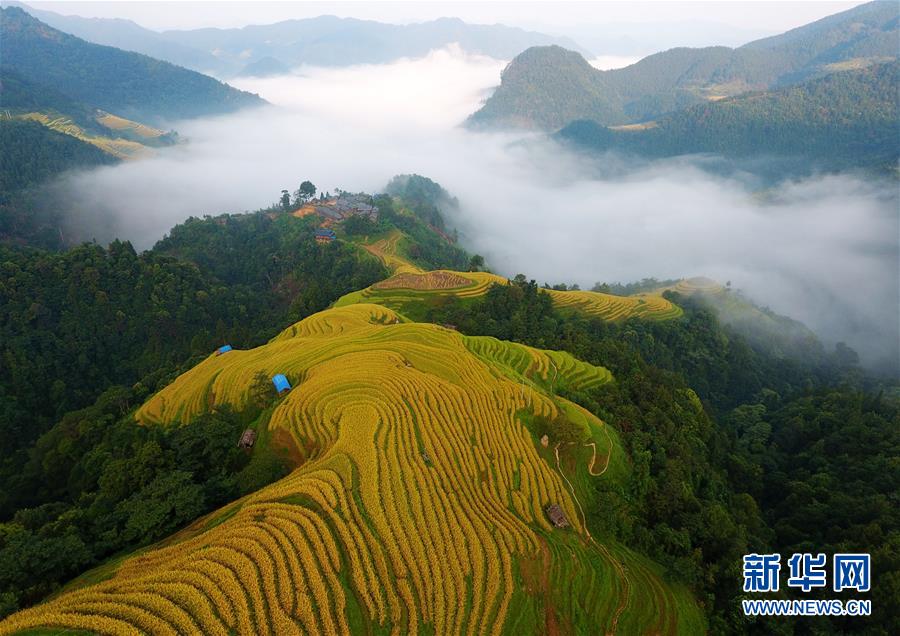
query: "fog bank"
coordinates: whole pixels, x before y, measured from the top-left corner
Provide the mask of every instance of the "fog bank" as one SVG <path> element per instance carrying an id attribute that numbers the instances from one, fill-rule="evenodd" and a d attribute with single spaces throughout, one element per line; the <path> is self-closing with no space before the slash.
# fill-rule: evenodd
<path id="1" fill-rule="evenodd" d="M 419 173 L 433 178 L 460 199 L 461 211 L 449 221 L 459 226 L 466 248 L 483 254 L 498 273 L 512 276 L 521 271 L 542 282 L 575 282 L 588 287 L 597 281 L 626 282 L 650 276 L 664 278 L 703 275 L 730 282 L 758 301 L 807 324 L 829 341 L 844 340 L 868 356 L 898 356 L 898 245 L 900 233 L 896 184 L 875 183 L 848 176 L 817 177 L 759 192 L 750 178 L 712 176 L 698 160 L 682 159 L 633 165 L 611 156 L 591 160 L 575 155 L 540 136 L 472 133 L 458 126 L 498 82 L 504 63 L 447 48 L 418 60 L 404 60 L 390 65 L 329 69 L 303 68 L 286 77 L 240 80 L 237 87 L 259 93 L 275 105 L 229 116 L 173 124 L 188 143 L 162 151 L 156 158 L 97 170 L 67 179 L 63 188 L 80 225 L 88 221 L 98 242 L 122 236 L 147 249 L 173 225 L 191 216 L 253 210 L 275 202 L 282 187 L 293 190 L 306 178 L 323 190 L 379 191 L 394 173 Z"/>

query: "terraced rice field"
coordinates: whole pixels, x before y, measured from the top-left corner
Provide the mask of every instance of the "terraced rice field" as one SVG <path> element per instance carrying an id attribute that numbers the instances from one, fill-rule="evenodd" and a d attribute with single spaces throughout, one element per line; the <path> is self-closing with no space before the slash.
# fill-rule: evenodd
<path id="1" fill-rule="evenodd" d="M 137 142 L 124 139 L 116 139 L 90 134 L 73 122 L 70 118 L 61 116 L 55 117 L 40 112 L 22 114 L 22 119 L 38 122 L 55 131 L 72 136 L 80 140 L 93 145 L 113 156 L 126 160 L 135 159 L 152 155 L 152 150 Z"/>
<path id="2" fill-rule="evenodd" d="M 725 291 L 725 287 L 714 280 L 704 277 L 693 277 L 695 278 L 684 279 L 680 281 L 671 288 L 672 290 L 687 296 L 693 295 L 698 293 L 706 295 L 722 295 Z"/>
<path id="3" fill-rule="evenodd" d="M 452 296 L 463 300 L 484 295 L 492 284 L 510 284 L 507 279 L 488 272 L 455 272 L 444 270 L 437 270 L 432 272 L 400 273 L 361 291 L 351 293 L 338 300 L 335 306 L 344 306 L 358 302 L 377 303 L 399 312 L 414 316 L 421 314 L 422 307 Z M 615 321 L 635 316 L 653 320 L 662 320 L 676 318 L 682 315 L 682 310 L 657 293 L 649 293 L 630 296 L 621 296 L 585 291 L 567 291 L 545 290 L 558 308 L 577 311 L 605 320 Z M 459 282 L 458 286 L 451 286 L 450 282 Z"/>
<path id="4" fill-rule="evenodd" d="M 622 296 L 586 291 L 565 291 L 547 290 L 557 308 L 576 310 L 597 318 L 612 321 L 635 317 L 652 320 L 663 320 L 676 318 L 682 315 L 681 309 L 656 293 L 648 293 L 629 296 Z"/>
<path id="5" fill-rule="evenodd" d="M 430 290 L 453 289 L 472 285 L 472 281 L 454 272 L 441 270 L 437 270 L 420 274 L 412 273 L 403 273 L 397 274 L 383 281 L 373 284 L 372 288 L 377 290 L 396 289 L 407 289 L 424 291 Z"/>
<path id="6" fill-rule="evenodd" d="M 141 425 L 186 425 L 195 415 L 224 404 L 239 409 L 248 402 L 253 375 L 285 373 L 294 387 L 259 424 L 289 435 L 306 458 L 288 477 L 245 498 L 218 514 L 237 511 L 201 534 L 125 559 L 110 579 L 66 594 L 0 621 L 0 635 L 25 630 L 87 630 L 111 634 L 389 634 L 654 633 L 696 633 L 704 628 L 698 607 L 684 590 L 665 583 L 653 565 L 620 547 L 590 536 L 578 497 L 590 490 L 571 485 L 598 479 L 620 479 L 628 463 L 615 435 L 590 413 L 551 394 L 554 386 L 588 387 L 612 380 L 609 372 L 558 352 L 542 351 L 489 338 L 466 337 L 435 325 L 404 322 L 384 305 L 360 304 L 324 311 L 292 326 L 262 348 L 209 357 L 150 399 L 134 415 Z M 562 414 L 586 428 L 607 471 L 595 477 L 584 460 L 565 473 L 522 423 L 524 417 Z M 572 527 L 554 530 L 543 512 L 548 503 L 560 504 Z"/>
<path id="7" fill-rule="evenodd" d="M 389 270 L 394 273 L 411 273 L 418 274 L 423 273 L 423 270 L 413 264 L 401 255 L 400 244 L 403 238 L 403 234 L 398 230 L 394 230 L 386 237 L 378 239 L 370 243 L 361 246 L 382 261 Z"/>
<path id="8" fill-rule="evenodd" d="M 120 117 L 100 110 L 95 120 L 103 126 L 112 130 L 129 132 L 145 139 L 154 139 L 163 136 L 165 132 L 147 125 Z"/>

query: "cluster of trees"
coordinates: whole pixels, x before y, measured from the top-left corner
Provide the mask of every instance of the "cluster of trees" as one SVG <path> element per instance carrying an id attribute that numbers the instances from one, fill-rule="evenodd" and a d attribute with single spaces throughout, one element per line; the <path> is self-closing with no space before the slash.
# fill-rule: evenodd
<path id="1" fill-rule="evenodd" d="M 459 205 L 458 200 L 447 192 L 440 184 L 426 177 L 414 173 L 394 176 L 385 187 L 385 193 L 399 198 L 423 220 L 434 228 L 444 232 L 445 224 L 442 210 L 457 210 Z"/>
<path id="2" fill-rule="evenodd" d="M 315 185 L 310 180 L 304 180 L 293 194 L 293 198 L 288 190 L 282 190 L 279 202 L 284 211 L 288 211 L 301 205 L 309 201 L 315 196 L 317 189 Z"/>
<path id="3" fill-rule="evenodd" d="M 158 541 L 202 515 L 286 475 L 287 461 L 267 448 L 250 454 L 236 448 L 247 418 L 224 410 L 204 415 L 187 426 L 169 428 L 137 426 L 129 415 L 132 407 L 148 396 L 146 386 L 131 387 L 116 386 L 105 391 L 93 406 L 69 413 L 34 445 L 21 472 L 4 480 L 5 487 L 18 491 L 26 498 L 15 513 L 0 523 L 0 617 L 38 601 L 67 580 L 112 555 Z"/>
<path id="4" fill-rule="evenodd" d="M 749 621 L 740 614 L 741 555 L 750 552 L 872 552 L 881 590 L 873 591 L 873 602 L 888 608 L 900 597 L 900 521 L 896 504 L 900 473 L 893 463 L 900 452 L 900 410 L 897 399 L 869 391 L 853 361 L 841 352 L 787 361 L 755 346 L 718 320 L 710 309 L 688 302 L 683 320 L 656 322 L 635 319 L 616 324 L 558 312 L 537 284 L 519 275 L 510 286 L 493 286 L 481 300 L 463 303 L 453 299 L 430 309 L 429 321 L 453 323 L 463 333 L 494 336 L 543 348 L 567 350 L 580 359 L 610 368 L 616 380 L 589 392 L 560 392 L 616 427 L 631 460 L 632 476 L 627 490 L 597 480 L 596 495 L 587 512 L 593 525 L 666 565 L 669 575 L 691 585 L 707 609 L 712 633 L 755 631 L 773 633 L 804 633 L 805 626 L 782 621 Z M 897 633 L 898 617 L 887 610 L 868 620 L 821 619 L 810 623 L 818 633 L 870 632 Z M 543 423 L 548 432 L 560 427 L 554 422 Z"/>
<path id="5" fill-rule="evenodd" d="M 313 221 L 259 214 L 211 219 L 191 219 L 176 228 L 151 251 L 138 255 L 129 243 L 116 241 L 107 248 L 87 244 L 61 254 L 0 246 L 0 352 L 0 432 L 7 450 L 0 462 L 0 481 L 18 473 L 34 440 L 68 412 L 91 404 L 101 392 L 114 385 L 130 386 L 140 381 L 152 391 L 179 370 L 225 342 L 239 348 L 261 345 L 289 323 L 323 309 L 340 296 L 388 276 L 378 261 L 345 244 L 317 245 L 313 238 Z M 0 488 L 0 519 L 18 508 L 19 489 Z"/>
<path id="6" fill-rule="evenodd" d="M 648 277 L 641 280 L 630 283 L 612 283 L 598 282 L 593 285 L 590 291 L 624 296 L 653 291 L 668 286 L 676 284 L 678 280 L 674 279 L 660 280 L 652 277 Z"/>

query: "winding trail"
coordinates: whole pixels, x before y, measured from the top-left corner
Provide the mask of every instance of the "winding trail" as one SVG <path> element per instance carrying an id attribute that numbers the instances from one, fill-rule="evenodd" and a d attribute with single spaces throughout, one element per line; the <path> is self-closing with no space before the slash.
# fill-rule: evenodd
<path id="1" fill-rule="evenodd" d="M 569 487 L 581 514 L 584 528 L 589 540 L 601 551 L 616 571 L 623 585 L 623 593 L 614 613 L 610 631 L 607 632 L 607 636 L 611 636 L 617 633 L 618 623 L 630 597 L 630 586 L 625 569 L 621 562 L 612 555 L 606 547 L 595 540 L 587 526 L 584 510 L 575 492 L 574 486 L 562 471 L 559 451 L 560 443 L 557 443 L 554 449 L 558 471 Z M 594 454 L 589 469 L 590 474 L 596 476 L 602 475 L 608 467 L 611 453 L 607 454 L 607 463 L 603 470 L 595 475 L 592 470 L 596 456 L 596 446 L 593 441 L 584 446 L 592 445 L 594 449 Z"/>
<path id="2" fill-rule="evenodd" d="M 604 433 L 606 436 L 609 444 L 608 448 L 610 449 L 606 456 L 606 462 L 603 468 L 600 472 L 595 473 L 593 469 L 596 461 L 597 454 L 596 443 L 592 441 L 584 444 L 586 446 L 591 446 L 593 450 L 593 453 L 591 461 L 588 467 L 588 471 L 591 476 L 602 476 L 608 468 L 610 463 L 612 452 L 612 439 L 604 422 L 603 429 Z"/>

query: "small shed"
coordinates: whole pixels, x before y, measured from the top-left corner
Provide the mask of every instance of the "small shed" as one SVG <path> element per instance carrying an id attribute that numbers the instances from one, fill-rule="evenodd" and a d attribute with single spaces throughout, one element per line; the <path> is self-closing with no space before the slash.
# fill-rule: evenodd
<path id="1" fill-rule="evenodd" d="M 220 347 L 216 350 L 216 355 L 218 356 L 230 351 L 232 351 L 232 347 L 229 343 Z"/>
<path id="2" fill-rule="evenodd" d="M 566 528 L 570 525 L 561 507 L 557 504 L 551 504 L 545 507 L 545 511 L 548 517 L 555 527 L 560 528 Z"/>
<path id="3" fill-rule="evenodd" d="M 252 448 L 255 442 L 257 437 L 257 433 L 251 429 L 246 429 L 242 435 L 238 443 L 238 448 Z"/>
<path id="4" fill-rule="evenodd" d="M 272 381 L 278 394 L 280 395 L 291 390 L 291 386 L 286 377 L 282 374 L 278 374 L 272 377 Z"/>
<path id="5" fill-rule="evenodd" d="M 333 230 L 326 228 L 320 228 L 315 231 L 314 235 L 317 243 L 329 243 L 337 238 L 335 233 Z"/>

